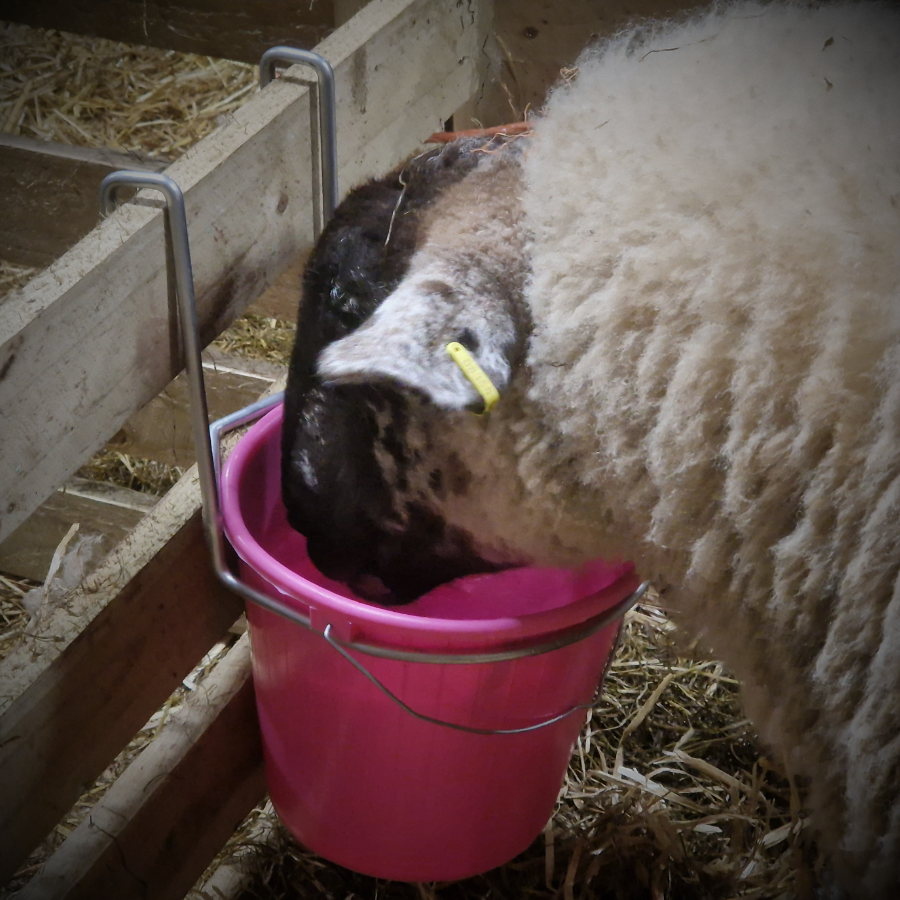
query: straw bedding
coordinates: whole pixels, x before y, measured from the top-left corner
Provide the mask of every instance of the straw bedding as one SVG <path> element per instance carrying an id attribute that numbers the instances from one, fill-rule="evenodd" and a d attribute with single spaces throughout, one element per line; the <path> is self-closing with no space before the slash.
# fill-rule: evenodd
<path id="1" fill-rule="evenodd" d="M 37 583 L 24 579 L 16 578 L 0 574 L 0 661 L 4 658 L 20 639 L 28 622 L 29 616 L 22 601 L 23 596 Z"/>
<path id="2" fill-rule="evenodd" d="M 30 281 L 40 270 L 34 267 L 19 265 L 2 260 L 0 260 L 0 302 L 5 295 L 22 287 Z"/>
<path id="3" fill-rule="evenodd" d="M 542 837 L 515 861 L 484 876 L 449 885 L 404 885 L 365 878 L 325 862 L 299 847 L 278 825 L 268 806 L 251 813 L 210 869 L 239 859 L 253 875 L 241 898 L 447 898 L 593 897 L 638 898 L 786 898 L 811 896 L 813 858 L 803 847 L 803 812 L 795 790 L 777 775 L 777 762 L 760 757 L 750 726 L 741 716 L 735 681 L 719 663 L 676 650 L 674 628 L 659 609 L 646 605 L 630 615 L 601 700 L 589 716 L 578 743 L 555 816 Z M 257 77 L 251 66 L 0 24 L 0 127 L 9 132 L 89 146 L 106 146 L 173 158 L 216 126 L 216 119 L 250 96 Z M 148 743 L 187 690 L 181 687 L 83 797 L 0 896 L 10 897 L 84 816 L 118 774 Z M 248 320 L 222 339 L 229 350 L 278 359 L 292 339 L 281 323 Z M 0 656 L 19 638 L 28 620 L 20 599 L 34 584 L 0 576 Z M 133 487 L 152 480 L 139 461 L 112 456 L 107 462 Z M 25 283 L 36 270 L 1 264 L 0 295 Z M 194 680 L 227 648 L 220 646 L 204 661 Z M 219 896 L 196 889 L 191 900 Z M 165 490 L 164 480 L 149 489 Z"/>
<path id="4" fill-rule="evenodd" d="M 52 31 L 40 31 L 13 24 L 0 24 L 0 129 L 8 133 L 88 147 L 102 147 L 173 159 L 217 127 L 219 117 L 236 109 L 254 90 L 258 82 L 256 66 L 165 50 L 126 45 L 116 42 Z"/>

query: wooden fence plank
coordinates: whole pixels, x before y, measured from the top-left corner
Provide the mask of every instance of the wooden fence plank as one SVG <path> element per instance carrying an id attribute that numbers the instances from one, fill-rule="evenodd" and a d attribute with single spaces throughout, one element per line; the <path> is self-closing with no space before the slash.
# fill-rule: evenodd
<path id="1" fill-rule="evenodd" d="M 181 367 L 175 323 L 166 288 L 161 212 L 138 201 L 117 211 L 29 285 L 6 298 L 0 318 L 0 411 L 4 424 L 0 472 L 0 539 L 8 534 L 173 377 Z M 307 88 L 290 77 L 280 79 L 233 114 L 228 124 L 199 144 L 166 170 L 185 190 L 202 337 L 207 340 L 222 330 L 310 244 L 311 202 Z M 477 60 L 486 4 L 459 6 L 455 0 L 374 0 L 318 47 L 336 68 L 339 166 L 343 189 L 398 162 L 477 88 Z"/>
<path id="2" fill-rule="evenodd" d="M 0 545 L 0 571 L 18 577 L 44 581 L 56 549 L 74 523 L 78 523 L 81 535 L 102 535 L 104 539 L 100 552 L 108 552 L 135 527 L 157 502 L 157 497 L 122 488 L 75 478 L 57 491 Z"/>
<path id="3" fill-rule="evenodd" d="M 0 879 L 3 883 L 129 740 L 241 613 L 242 602 L 218 583 L 210 568 L 200 517 L 196 472 L 193 468 L 102 564 L 46 620 L 37 633 L 0 663 Z"/>
<path id="4" fill-rule="evenodd" d="M 187 380 L 183 372 L 144 408 L 134 415 L 112 439 L 109 446 L 135 457 L 154 460 L 168 465 L 186 468 L 194 463 L 195 457 L 190 420 L 190 409 Z M 260 360 L 246 360 L 209 348 L 204 354 L 203 365 L 210 418 L 214 421 L 251 404 L 279 377 L 285 373 L 286 367 Z"/>
<path id="5" fill-rule="evenodd" d="M 302 290 L 302 276 L 308 257 L 308 248 L 304 248 L 274 282 L 253 302 L 247 311 L 293 323 L 296 322 Z"/>
<path id="6" fill-rule="evenodd" d="M 256 851 L 274 842 L 277 836 L 278 822 L 269 799 L 261 810 L 261 814 L 253 815 L 252 821 L 247 819 L 240 826 L 242 842 L 245 852 L 241 852 L 241 848 L 234 848 L 239 852 L 233 852 L 194 885 L 186 900 L 239 900 L 254 875 L 254 870 L 259 862 Z"/>
<path id="7" fill-rule="evenodd" d="M 268 47 L 282 43 L 309 48 L 320 42 L 335 26 L 332 0 L 317 0 L 313 2 L 293 2 L 289 0 L 256 0 L 252 4 L 239 0 L 40 0 L 6 0 L 2 11 L 4 19 L 43 28 L 51 28 L 120 41 L 256 63 Z"/>
<path id="8" fill-rule="evenodd" d="M 0 133 L 0 196 L 6 209 L 12 214 L 0 218 L 0 259 L 21 265 L 46 267 L 88 233 L 99 221 L 97 194 L 100 182 L 111 171 L 127 168 L 161 172 L 168 164 L 168 160 L 153 160 L 143 155 L 122 153 L 106 149 L 93 149 L 35 140 L 27 137 Z"/>
<path id="9" fill-rule="evenodd" d="M 86 818 L 17 896 L 24 900 L 93 900 L 110 897 L 119 900 L 181 900 L 244 817 L 263 797 L 265 790 L 261 749 L 251 676 L 249 637 L 245 635 L 197 688 L 182 708 L 171 716 L 162 731 L 119 778 Z"/>
<path id="10" fill-rule="evenodd" d="M 158 498 L 144 493 L 75 477 L 54 493 L 6 539 L 0 543 L 0 573 L 44 581 L 57 546 L 73 524 L 78 523 L 81 535 L 103 536 L 102 552 L 109 552 L 155 505 Z M 186 377 L 182 374 L 124 425 L 108 446 L 138 459 L 149 459 L 187 469 L 195 460 L 191 430 Z M 286 367 L 260 360 L 245 359 L 210 347 L 203 355 L 210 415 L 214 421 L 253 402 L 284 372 Z"/>

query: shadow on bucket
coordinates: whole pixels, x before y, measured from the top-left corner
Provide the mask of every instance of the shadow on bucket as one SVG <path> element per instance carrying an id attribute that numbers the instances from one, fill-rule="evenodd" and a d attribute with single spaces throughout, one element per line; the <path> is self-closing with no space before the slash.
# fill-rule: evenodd
<path id="1" fill-rule="evenodd" d="M 252 426 L 226 461 L 220 482 L 225 530 L 238 555 L 244 581 L 311 620 L 309 629 L 253 604 L 248 604 L 254 679 L 270 797 L 282 821 L 299 841 L 325 858 L 362 874 L 400 881 L 456 880 L 479 874 L 506 862 L 529 846 L 551 817 L 574 743 L 614 646 L 621 615 L 633 602 L 640 583 L 630 563 L 595 563 L 577 571 L 529 568 L 465 578 L 440 587 L 399 611 L 366 604 L 315 570 L 306 554 L 305 539 L 288 525 L 279 492 L 281 405 Z"/>

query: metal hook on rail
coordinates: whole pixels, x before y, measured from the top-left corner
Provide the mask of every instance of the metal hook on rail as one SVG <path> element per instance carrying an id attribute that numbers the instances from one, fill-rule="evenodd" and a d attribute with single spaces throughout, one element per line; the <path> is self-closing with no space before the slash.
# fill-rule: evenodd
<path id="1" fill-rule="evenodd" d="M 326 59 L 315 53 L 287 46 L 275 46 L 265 52 L 260 61 L 260 87 L 263 88 L 273 81 L 277 64 L 304 65 L 314 68 L 317 78 L 317 96 L 319 135 L 319 149 L 322 173 L 322 200 L 323 222 L 327 222 L 333 215 L 338 201 L 335 84 L 333 69 Z"/>
<path id="2" fill-rule="evenodd" d="M 99 201 L 102 212 L 107 215 L 116 208 L 115 193 L 118 188 L 151 189 L 162 193 L 166 202 L 165 212 L 171 241 L 171 255 L 179 320 L 179 329 L 189 389 L 191 423 L 202 499 L 202 513 L 205 532 L 216 574 L 227 587 L 246 599 L 285 615 L 280 604 L 273 604 L 269 598 L 237 579 L 232 573 L 228 564 L 217 487 L 217 463 L 213 455 L 198 328 L 191 258 L 183 192 L 176 182 L 166 174 L 130 171 L 116 171 L 103 178 L 99 191 Z M 241 411 L 246 422 L 281 400 L 283 395 L 277 394 Z M 300 624 L 309 625 L 301 616 Z"/>

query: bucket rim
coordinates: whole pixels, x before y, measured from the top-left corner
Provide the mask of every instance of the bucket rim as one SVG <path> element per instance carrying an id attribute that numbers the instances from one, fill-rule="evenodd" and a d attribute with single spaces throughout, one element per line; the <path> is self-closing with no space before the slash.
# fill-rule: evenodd
<path id="1" fill-rule="evenodd" d="M 514 616 L 480 619 L 447 619 L 408 613 L 400 609 L 380 606 L 345 596 L 308 580 L 273 557 L 260 545 L 245 523 L 240 508 L 241 477 L 247 466 L 266 446 L 283 423 L 284 405 L 280 402 L 255 423 L 240 439 L 223 464 L 220 476 L 222 522 L 226 536 L 239 557 L 277 592 L 279 599 L 301 615 L 309 615 L 316 630 L 324 630 L 327 624 L 337 625 L 343 641 L 350 637 L 393 648 L 408 646 L 410 637 L 416 649 L 450 649 L 491 648 L 542 640 L 575 627 L 602 613 L 639 588 L 640 582 L 632 562 L 611 563 L 619 572 L 608 586 L 587 596 L 556 608 Z"/>

